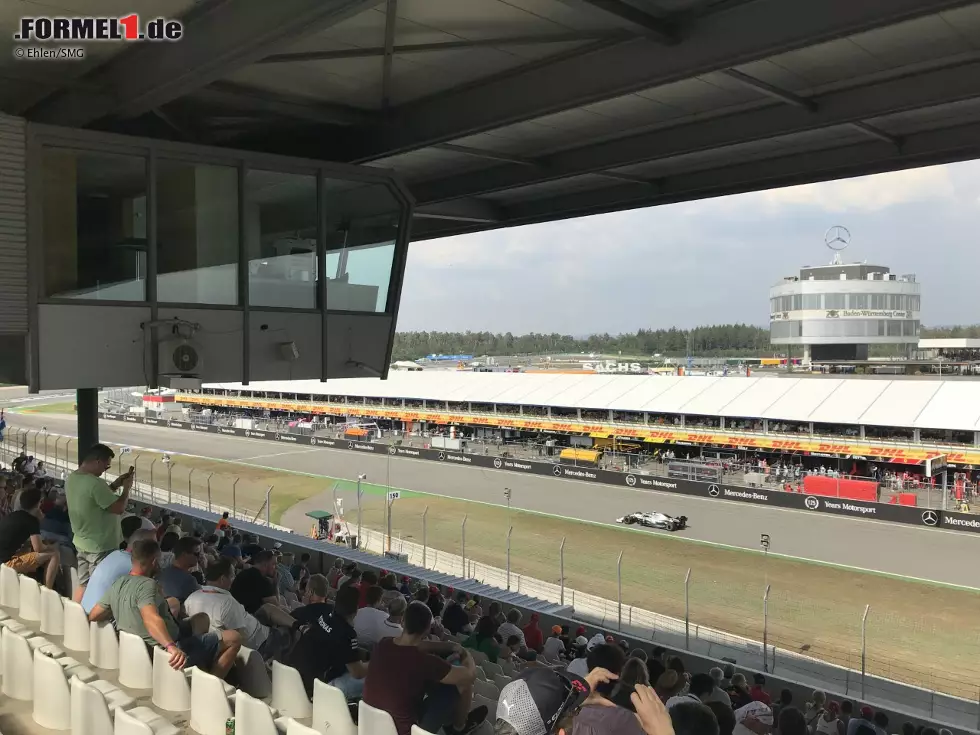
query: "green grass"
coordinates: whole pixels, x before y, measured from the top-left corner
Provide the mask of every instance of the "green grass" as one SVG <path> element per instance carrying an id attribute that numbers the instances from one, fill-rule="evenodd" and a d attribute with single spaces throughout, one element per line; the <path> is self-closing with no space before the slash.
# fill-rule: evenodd
<path id="1" fill-rule="evenodd" d="M 778 557 L 763 558 L 760 553 L 697 543 L 663 534 L 617 528 L 404 490 L 393 511 L 393 536 L 420 543 L 423 511 L 427 507 L 427 542 L 431 549 L 460 554 L 460 521 L 467 514 L 467 558 L 504 568 L 506 528 L 513 526 L 511 562 L 513 573 L 558 582 L 558 544 L 566 537 L 565 556 L 566 586 L 611 599 L 617 598 L 616 560 L 623 551 L 623 603 L 678 618 L 684 618 L 684 576 L 691 569 L 690 606 L 692 622 L 760 641 L 762 636 L 762 596 L 767 581 L 773 586 L 769 601 L 769 641 L 783 649 L 806 651 L 809 656 L 860 669 L 861 618 L 865 604 L 871 604 L 868 628 L 868 671 L 975 700 L 980 673 L 980 629 L 971 622 L 980 606 L 980 592 Z M 258 512 L 264 503 L 267 487 L 274 486 L 271 517 L 275 523 L 295 504 L 323 495 L 322 510 L 329 510 L 332 486 L 353 491 L 356 482 L 206 458 L 173 455 L 169 478 L 175 502 L 183 502 L 190 488 L 194 498 L 206 498 L 209 475 L 213 503 L 231 507 L 234 478 L 239 478 L 234 494 L 236 507 Z M 363 523 L 368 528 L 383 530 L 385 486 L 364 482 Z M 153 484 L 166 488 L 168 474 L 158 454 L 144 451 L 137 462 L 140 481 L 150 481 L 150 463 L 155 459 Z M 307 519 L 291 524 L 305 533 Z M 136 458 L 128 454 L 122 465 L 132 464 Z M 355 516 L 348 506 L 348 521 Z"/>
<path id="2" fill-rule="evenodd" d="M 15 412 L 29 414 L 64 414 L 71 415 L 75 414 L 75 406 L 74 402 L 62 402 L 58 403 L 43 404 L 30 407 L 19 408 Z"/>

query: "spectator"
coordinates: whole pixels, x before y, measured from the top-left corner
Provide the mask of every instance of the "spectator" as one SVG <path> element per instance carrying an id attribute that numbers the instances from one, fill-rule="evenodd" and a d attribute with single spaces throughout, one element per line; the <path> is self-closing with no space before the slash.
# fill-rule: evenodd
<path id="1" fill-rule="evenodd" d="M 70 474 L 65 485 L 69 514 L 74 536 L 73 541 L 77 554 L 78 585 L 73 596 L 75 602 L 80 602 L 93 571 L 97 565 L 111 553 L 119 549 L 123 539 L 120 524 L 120 517 L 126 508 L 134 476 L 133 468 L 110 484 L 100 477 L 110 468 L 114 453 L 110 448 L 102 444 L 96 444 L 83 455 L 79 468 Z M 115 490 L 122 487 L 121 495 L 116 495 Z"/>
<path id="2" fill-rule="evenodd" d="M 731 688 L 732 684 L 732 680 L 736 674 L 736 670 L 734 665 L 730 663 L 726 663 L 723 668 L 723 678 L 719 685 L 721 688 L 727 690 Z"/>
<path id="3" fill-rule="evenodd" d="M 407 607 L 403 632 L 399 637 L 383 639 L 375 649 L 364 689 L 364 701 L 370 705 L 388 712 L 394 721 L 398 735 L 410 735 L 412 726 L 417 724 L 428 732 L 438 732 L 443 728 L 451 735 L 470 732 L 486 719 L 487 708 L 482 706 L 470 711 L 476 667 L 472 656 L 464 649 L 454 644 L 426 644 L 425 638 L 429 632 L 433 616 L 429 606 L 416 601 Z M 447 651 L 452 651 L 459 656 L 459 665 L 455 666 L 432 652 L 448 645 Z"/>
<path id="4" fill-rule="evenodd" d="M 506 614 L 506 621 L 497 628 L 497 633 L 504 641 L 512 635 L 517 635 L 520 640 L 522 649 L 526 649 L 526 643 L 523 631 L 520 627 L 521 617 L 521 612 L 518 608 L 513 608 Z"/>
<path id="5" fill-rule="evenodd" d="M 243 543 L 241 549 L 243 558 L 251 560 L 253 556 L 260 554 L 263 550 L 263 548 L 258 542 L 257 537 L 253 534 L 243 534 L 242 541 Z"/>
<path id="6" fill-rule="evenodd" d="M 587 659 L 587 655 L 589 648 L 589 641 L 582 634 L 575 639 L 573 644 L 574 652 L 574 658 L 570 661 L 566 667 L 566 672 L 583 678 L 588 675 L 589 671 Z"/>
<path id="7" fill-rule="evenodd" d="M 184 604 L 189 616 L 207 615 L 211 631 L 236 631 L 243 645 L 259 652 L 266 661 L 277 659 L 287 651 L 292 641 L 290 634 L 282 628 L 265 626 L 246 610 L 230 593 L 234 572 L 234 562 L 229 557 L 223 557 L 207 567 L 204 574 L 206 585 L 188 596 Z"/>
<path id="8" fill-rule="evenodd" d="M 426 602 L 432 614 L 432 618 L 438 618 L 441 616 L 445 603 L 445 602 L 437 586 L 433 585 L 428 589 L 429 594 Z"/>
<path id="9" fill-rule="evenodd" d="M 619 673 L 619 678 L 615 683 L 609 699 L 617 705 L 630 710 L 634 709 L 631 697 L 637 685 L 649 686 L 649 674 L 645 663 L 637 658 L 628 658 Z"/>
<path id="10" fill-rule="evenodd" d="M 341 578 L 338 588 L 339 589 L 350 586 L 357 590 L 359 595 L 360 593 L 359 585 L 362 574 L 360 570 L 355 568 L 346 576 Z"/>
<path id="11" fill-rule="evenodd" d="M 674 735 L 719 735 L 719 724 L 712 710 L 699 701 L 688 701 L 679 703 L 672 708 L 668 707 L 669 713 Z"/>
<path id="12" fill-rule="evenodd" d="M 469 618 L 464 607 L 466 603 L 466 592 L 459 591 L 456 596 L 445 608 L 442 617 L 442 625 L 451 635 L 459 635 L 469 623 Z"/>
<path id="13" fill-rule="evenodd" d="M 658 646 L 653 648 L 651 656 L 651 659 L 658 661 L 666 667 L 667 657 L 667 650 L 663 647 Z"/>
<path id="14" fill-rule="evenodd" d="M 71 545 L 73 534 L 65 496 L 59 492 L 53 492 L 54 500 L 49 510 L 44 512 L 44 516 L 40 522 L 43 539 L 67 545 Z"/>
<path id="15" fill-rule="evenodd" d="M 806 735 L 809 731 L 805 717 L 797 708 L 790 706 L 782 709 L 780 713 L 779 718 L 776 722 L 780 735 Z M 755 729 L 750 727 L 749 729 L 754 733 Z"/>
<path id="16" fill-rule="evenodd" d="M 610 698 L 615 689 L 616 684 L 615 680 L 624 667 L 626 661 L 624 653 L 617 644 L 595 643 L 588 653 L 587 664 L 590 674 L 593 670 L 604 669 L 611 675 L 610 680 L 596 686 L 573 721 L 570 735 L 642 735 L 643 731 L 635 713 L 625 708 L 616 706 Z"/>
<path id="17" fill-rule="evenodd" d="M 350 562 L 342 566 L 342 572 L 337 581 L 337 588 L 347 583 L 358 569 L 355 563 Z"/>
<path id="18" fill-rule="evenodd" d="M 231 535 L 231 540 L 223 546 L 219 543 L 220 554 L 234 560 L 236 567 L 241 567 L 243 562 L 243 555 L 241 547 L 242 537 L 237 533 Z"/>
<path id="19" fill-rule="evenodd" d="M 668 712 L 674 707 L 685 702 L 691 702 L 704 703 L 704 698 L 709 697 L 714 689 L 714 681 L 709 674 L 700 673 L 695 675 L 691 678 L 687 692 L 682 692 L 672 697 L 665 702 Z"/>
<path id="20" fill-rule="evenodd" d="M 566 721 L 579 707 L 588 701 L 594 681 L 548 669 L 536 668 L 521 673 L 501 690 L 496 716 L 495 735 L 539 735 L 543 733 L 567 733 L 570 729 Z"/>
<path id="21" fill-rule="evenodd" d="M 168 531 L 163 534 L 160 543 L 161 554 L 160 565 L 161 569 L 165 569 L 172 565 L 174 558 L 173 550 L 177 542 L 180 538 L 180 534 Z"/>
<path id="22" fill-rule="evenodd" d="M 44 584 L 50 589 L 54 589 L 60 567 L 60 552 L 57 545 L 42 540 L 40 524 L 42 516 L 40 511 L 41 493 L 35 487 L 21 491 L 18 501 L 19 508 L 0 520 L 0 562 L 11 568 L 19 574 L 33 576 L 40 568 L 44 567 Z"/>
<path id="23" fill-rule="evenodd" d="M 719 735 L 733 735 L 733 731 L 736 724 L 734 713 L 730 706 L 728 706 L 718 701 L 710 701 L 705 704 L 714 714 L 718 723 L 719 729 Z"/>
<path id="24" fill-rule="evenodd" d="M 230 592 L 244 607 L 250 614 L 254 615 L 265 624 L 291 628 L 295 620 L 279 607 L 279 600 L 274 581 L 276 570 L 275 557 L 271 551 L 262 550 L 253 556 L 251 565 L 236 576 L 231 586 Z"/>
<path id="25" fill-rule="evenodd" d="M 369 666 L 361 658 L 357 636 L 352 624 L 357 611 L 359 592 L 355 587 L 347 585 L 338 590 L 334 608 L 329 616 L 317 618 L 306 630 L 293 650 L 288 663 L 299 671 L 308 695 L 312 697 L 314 679 L 319 679 L 340 689 L 350 701 L 361 697 Z"/>
<path id="26" fill-rule="evenodd" d="M 745 676 L 741 674 L 734 674 L 731 678 L 731 686 L 728 691 L 732 703 L 733 709 L 738 710 L 753 701 L 749 689 Z"/>
<path id="27" fill-rule="evenodd" d="M 907 721 L 902 724 L 901 729 L 901 735 L 916 735 L 916 729 L 914 725 L 910 722 Z M 838 724 L 841 722 L 838 720 Z"/>
<path id="28" fill-rule="evenodd" d="M 540 617 L 538 613 L 533 612 L 527 625 L 522 629 L 524 642 L 527 649 L 533 651 L 540 653 L 543 649 L 544 640 L 542 632 L 538 624 Z"/>
<path id="29" fill-rule="evenodd" d="M 385 635 L 381 638 L 394 637 L 402 634 L 404 617 L 408 604 L 407 600 L 402 596 L 392 601 L 388 609 L 388 617 L 384 622 Z"/>
<path id="30" fill-rule="evenodd" d="M 296 583 L 292 576 L 291 569 L 294 557 L 292 553 L 282 553 L 277 550 L 274 553 L 276 561 L 275 577 L 278 595 L 282 600 L 295 602 L 297 601 L 296 590 Z"/>
<path id="31" fill-rule="evenodd" d="M 554 625 L 551 630 L 551 634 L 544 643 L 543 648 L 543 656 L 546 661 L 553 662 L 559 662 L 566 651 L 565 645 L 562 639 L 562 628 L 558 625 Z"/>
<path id="32" fill-rule="evenodd" d="M 841 703 L 840 713 L 838 718 L 840 723 L 839 728 L 839 735 L 847 735 L 849 723 L 853 716 L 853 703 L 848 700 L 843 700 Z"/>
<path id="33" fill-rule="evenodd" d="M 494 628 L 496 629 L 500 627 L 506 620 L 503 614 L 501 606 L 499 602 L 494 601 L 490 603 L 487 614 L 490 616 L 494 623 Z"/>
<path id="34" fill-rule="evenodd" d="M 370 649 L 383 638 L 392 634 L 385 624 L 388 618 L 388 613 L 382 606 L 383 589 L 376 585 L 368 588 L 366 598 L 366 606 L 359 609 L 353 623 L 360 644 Z"/>
<path id="35" fill-rule="evenodd" d="M 409 584 L 410 584 L 410 578 L 406 576 L 402 577 L 402 582 L 399 587 L 399 591 L 405 596 L 409 596 L 411 592 Z"/>
<path id="36" fill-rule="evenodd" d="M 826 700 L 826 694 L 822 691 L 818 690 L 814 690 L 811 696 L 811 701 L 807 703 L 803 714 L 805 719 L 808 730 L 812 732 L 815 728 L 817 723 L 825 708 Z"/>
<path id="37" fill-rule="evenodd" d="M 495 638 L 495 628 L 493 620 L 490 616 L 483 616 L 477 623 L 473 632 L 462 644 L 464 648 L 481 652 L 486 655 L 490 662 L 496 664 L 498 661 L 498 656 L 500 652 L 500 648 Z"/>
<path id="38" fill-rule="evenodd" d="M 823 713 L 818 719 L 814 727 L 810 732 L 821 735 L 839 735 L 840 725 L 838 717 L 839 709 L 839 704 L 835 701 L 831 701 L 827 705 Z M 885 730 L 883 735 L 887 735 L 887 730 Z M 884 726 L 887 727 L 887 718 Z"/>
<path id="39" fill-rule="evenodd" d="M 640 660 L 646 663 L 648 658 L 646 651 L 640 648 L 636 648 L 629 652 L 629 658 L 635 658 Z"/>
<path id="40" fill-rule="evenodd" d="M 191 571 L 199 566 L 199 557 L 202 544 L 199 539 L 189 536 L 178 539 L 173 546 L 173 559 L 170 566 L 161 569 L 157 578 L 165 597 L 175 599 L 182 605 L 192 593 L 201 588 L 196 579 L 192 576 Z"/>
<path id="41" fill-rule="evenodd" d="M 311 560 L 311 555 L 304 551 L 300 556 L 298 563 L 292 565 L 290 569 L 291 575 L 296 583 L 299 590 L 305 590 L 310 576 L 309 568 L 309 564 Z"/>
<path id="42" fill-rule="evenodd" d="M 367 606 L 367 591 L 372 587 L 377 586 L 378 582 L 378 575 L 372 570 L 364 570 L 361 575 L 360 580 L 356 585 L 359 591 L 360 598 L 358 604 L 360 609 Z"/>
<path id="43" fill-rule="evenodd" d="M 94 571 L 80 603 L 86 614 L 90 612 L 116 579 L 129 573 L 132 566 L 131 552 L 134 543 L 141 540 L 155 540 L 155 529 L 149 530 L 143 529 L 139 519 L 134 516 L 122 520 L 121 529 L 128 545 L 126 549 L 113 552 L 104 559 Z"/>
<path id="44" fill-rule="evenodd" d="M 215 529 L 218 532 L 222 532 L 229 528 L 230 528 L 229 512 L 225 510 L 217 523 Z"/>
<path id="45" fill-rule="evenodd" d="M 714 667 L 709 670 L 709 675 L 713 682 L 713 689 L 706 697 L 702 697 L 702 701 L 706 704 L 717 702 L 721 703 L 731 710 L 732 705 L 730 696 L 720 685 L 724 677 L 724 674 L 721 668 Z M 722 726 L 720 720 L 718 725 Z"/>
<path id="46" fill-rule="evenodd" d="M 193 630 L 189 621 L 179 624 L 175 619 L 171 605 L 164 597 L 154 577 L 159 570 L 160 549 L 156 540 L 141 540 L 133 544 L 131 572 L 115 580 L 105 594 L 90 612 L 89 619 L 96 622 L 110 618 L 114 619 L 117 630 L 140 636 L 148 645 L 159 645 L 170 654 L 170 666 L 178 671 L 188 666 L 196 666 L 223 679 L 234 664 L 241 645 L 241 638 L 237 632 L 227 631 L 222 634 Z"/>
<path id="47" fill-rule="evenodd" d="M 326 601 L 329 589 L 327 578 L 319 574 L 315 574 L 310 576 L 306 589 L 304 600 L 305 604 L 293 610 L 291 615 L 300 625 L 311 624 L 321 617 L 326 618 L 333 612 L 333 605 Z"/>
<path id="48" fill-rule="evenodd" d="M 340 558 L 336 558 L 331 568 L 326 575 L 331 589 L 337 589 L 340 578 L 344 575 L 343 567 L 344 569 L 344 560 Z"/>
<path id="49" fill-rule="evenodd" d="M 379 584 L 383 590 L 382 603 L 387 608 L 394 599 L 404 597 L 397 587 L 397 578 L 392 574 L 386 574 L 381 577 Z"/>
<path id="50" fill-rule="evenodd" d="M 753 701 L 758 701 L 762 702 L 768 706 L 771 706 L 771 697 L 765 690 L 766 679 L 764 675 L 760 673 L 757 673 L 753 675 L 754 683 L 749 692 Z"/>
<path id="51" fill-rule="evenodd" d="M 883 712 L 879 710 L 873 715 L 873 723 L 878 735 L 888 735 L 888 727 L 889 721 L 887 715 Z M 818 731 L 819 729 L 819 722 L 818 724 Z"/>

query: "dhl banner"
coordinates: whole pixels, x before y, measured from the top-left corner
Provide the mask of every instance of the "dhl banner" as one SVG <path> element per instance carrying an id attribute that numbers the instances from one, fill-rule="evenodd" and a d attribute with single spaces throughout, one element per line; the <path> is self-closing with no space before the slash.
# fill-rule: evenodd
<path id="1" fill-rule="evenodd" d="M 650 443 L 681 442 L 693 444 L 722 446 L 747 450 L 764 449 L 796 453 L 841 454 L 866 457 L 887 462 L 915 465 L 945 454 L 950 465 L 980 465 L 980 450 L 966 451 L 944 447 L 924 445 L 920 448 L 900 448 L 857 440 L 836 441 L 820 438 L 784 438 L 766 435 L 738 434 L 734 435 L 720 432 L 640 425 L 633 427 L 511 415 L 482 415 L 429 411 L 418 411 L 377 406 L 357 406 L 192 394 L 177 394 L 176 401 L 192 404 L 287 411 L 298 413 L 389 419 L 407 422 L 425 422 L 443 425 L 489 426 L 495 428 L 589 435 L 595 438 L 633 438 Z"/>

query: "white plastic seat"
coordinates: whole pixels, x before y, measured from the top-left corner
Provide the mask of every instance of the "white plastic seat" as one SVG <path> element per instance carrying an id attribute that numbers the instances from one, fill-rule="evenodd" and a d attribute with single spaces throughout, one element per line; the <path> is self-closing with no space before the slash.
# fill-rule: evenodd
<path id="1" fill-rule="evenodd" d="M 133 689 L 151 689 L 153 685 L 153 667 L 146 644 L 141 637 L 119 630 L 119 671 L 118 680 L 121 686 Z"/>
<path id="2" fill-rule="evenodd" d="M 190 683 L 185 672 L 174 670 L 169 663 L 170 656 L 165 650 L 159 647 L 154 647 L 153 652 L 152 677 L 152 703 L 161 710 L 172 712 L 183 712 L 191 709 L 191 692 Z"/>
<path id="3" fill-rule="evenodd" d="M 90 642 L 89 651 L 91 664 L 99 669 L 114 670 L 119 668 L 119 644 L 115 631 L 111 625 L 105 622 L 99 623 L 91 622 L 90 627 Z"/>
<path id="4" fill-rule="evenodd" d="M 0 564 L 0 606 L 15 610 L 19 608 L 19 584 L 18 574 L 10 567 L 5 564 Z"/>
<path id="5" fill-rule="evenodd" d="M 501 666 L 497 664 L 493 663 L 488 660 L 484 663 L 481 666 L 489 677 L 497 675 L 503 675 L 503 670 Z"/>
<path id="6" fill-rule="evenodd" d="M 470 649 L 468 652 L 472 657 L 477 666 L 481 666 L 489 661 L 488 656 L 484 652 Z"/>
<path id="7" fill-rule="evenodd" d="M 146 707 L 138 707 L 131 710 L 120 710 L 115 713 L 113 735 L 177 735 L 179 728 L 151 709 Z"/>
<path id="8" fill-rule="evenodd" d="M 228 719 L 234 715 L 225 692 L 224 683 L 221 679 L 194 667 L 191 676 L 191 706 L 190 725 L 191 729 L 200 735 L 225 735 L 225 725 Z"/>
<path id="9" fill-rule="evenodd" d="M 39 650 L 44 654 L 53 658 L 61 658 L 65 656 L 64 650 L 52 643 L 46 638 L 40 635 L 36 635 L 28 638 L 28 643 L 32 650 Z"/>
<path id="10" fill-rule="evenodd" d="M 42 727 L 54 730 L 68 730 L 71 726 L 71 693 L 69 683 L 64 669 L 57 660 L 47 657 L 38 650 L 34 650 L 33 691 L 44 694 L 34 698 L 33 720 Z"/>
<path id="11" fill-rule="evenodd" d="M 296 720 L 289 717 L 285 735 L 319 735 L 317 730 L 296 721 Z"/>
<path id="12" fill-rule="evenodd" d="M 91 686 L 101 693 L 108 708 L 112 712 L 123 709 L 128 709 L 134 706 L 136 700 L 126 692 L 113 684 L 107 681 L 99 679 L 90 683 Z"/>
<path id="13" fill-rule="evenodd" d="M 475 673 L 477 680 L 488 681 L 487 676 L 483 669 L 479 665 L 475 667 Z"/>
<path id="14" fill-rule="evenodd" d="M 411 735 L 435 735 L 428 731 L 421 728 L 417 725 L 413 725 L 411 729 Z"/>
<path id="15" fill-rule="evenodd" d="M 109 707 L 103 694 L 93 686 L 82 682 L 74 677 L 70 682 L 71 699 L 70 712 L 72 735 L 107 735 L 114 729 Z"/>
<path id="16" fill-rule="evenodd" d="M 10 615 L 2 610 L 0 610 L 0 620 L 5 620 L 9 619 Z"/>
<path id="17" fill-rule="evenodd" d="M 87 617 L 81 605 L 71 600 L 64 599 L 63 604 L 64 629 L 62 645 L 68 650 L 73 651 L 88 652 L 90 648 L 90 625 Z"/>
<path id="18" fill-rule="evenodd" d="M 472 701 L 472 706 L 475 708 L 481 705 L 486 706 L 489 713 L 488 720 L 494 719 L 497 705 L 497 700 L 492 700 L 478 694 L 474 694 Z"/>
<path id="19" fill-rule="evenodd" d="M 3 679 L 2 688 L 3 694 L 13 699 L 30 702 L 33 698 L 33 653 L 26 638 L 5 628 L 1 633 L 3 641 L 0 665 Z"/>
<path id="20" fill-rule="evenodd" d="M 390 715 L 385 711 L 372 707 L 362 700 L 359 702 L 358 717 L 358 731 L 359 735 L 397 735 L 397 731 Z"/>
<path id="21" fill-rule="evenodd" d="M 272 684 L 264 661 L 259 653 L 252 649 L 242 646 L 237 657 L 237 670 L 240 688 L 253 697 L 263 699 L 270 697 L 272 690 Z"/>
<path id="22" fill-rule="evenodd" d="M 61 596 L 55 590 L 44 587 L 40 588 L 40 630 L 43 634 L 60 637 L 64 635 L 64 610 Z"/>
<path id="23" fill-rule="evenodd" d="M 19 599 L 20 603 L 18 611 L 18 616 L 21 620 L 30 621 L 40 621 L 41 617 L 40 602 L 40 588 L 37 582 L 33 579 L 23 575 L 19 575 Z"/>
<path id="24" fill-rule="evenodd" d="M 275 720 L 272 709 L 265 703 L 239 690 L 235 696 L 235 735 L 278 735 Z"/>
<path id="25" fill-rule="evenodd" d="M 480 695 L 489 699 L 496 700 L 499 696 L 499 691 L 496 685 L 490 683 L 479 679 L 474 680 L 474 690 L 475 694 Z"/>
<path id="26" fill-rule="evenodd" d="M 311 722 L 313 729 L 323 735 L 356 735 L 357 727 L 352 719 L 345 695 L 341 690 L 315 678 Z"/>
<path id="27" fill-rule="evenodd" d="M 11 630 L 13 632 L 27 636 L 31 635 L 31 631 L 20 621 L 14 618 L 10 618 L 0 621 L 0 627 Z"/>
<path id="28" fill-rule="evenodd" d="M 307 696 L 301 675 L 296 669 L 274 661 L 272 665 L 272 687 L 271 706 L 279 711 L 281 715 L 298 719 L 306 719 L 311 717 L 312 711 L 312 705 Z"/>
<path id="29" fill-rule="evenodd" d="M 496 687 L 499 691 L 503 689 L 511 681 L 510 677 L 507 677 L 500 674 L 493 675 L 493 682 Z"/>

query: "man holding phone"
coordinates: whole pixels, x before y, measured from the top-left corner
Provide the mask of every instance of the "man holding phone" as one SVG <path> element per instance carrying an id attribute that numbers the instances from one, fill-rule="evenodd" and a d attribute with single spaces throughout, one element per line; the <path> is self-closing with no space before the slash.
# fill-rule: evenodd
<path id="1" fill-rule="evenodd" d="M 123 539 L 120 524 L 121 514 L 125 511 L 134 477 L 135 468 L 131 466 L 129 471 L 110 484 L 101 477 L 111 466 L 115 454 L 110 448 L 102 444 L 97 444 L 85 453 L 78 469 L 70 474 L 65 484 L 69 515 L 74 534 L 73 542 L 77 550 L 79 585 L 74 595 L 75 602 L 80 602 L 92 573 L 96 566 L 112 552 L 119 549 Z M 123 492 L 117 495 L 116 490 L 121 487 Z"/>

